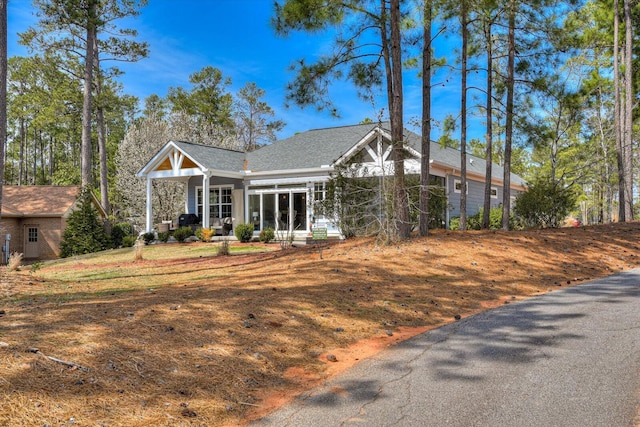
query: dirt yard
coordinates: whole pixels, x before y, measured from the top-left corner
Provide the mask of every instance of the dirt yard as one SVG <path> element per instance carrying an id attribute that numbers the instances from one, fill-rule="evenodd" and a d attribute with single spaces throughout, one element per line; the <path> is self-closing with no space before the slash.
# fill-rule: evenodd
<path id="1" fill-rule="evenodd" d="M 90 426 L 205 426 L 238 425 L 269 411 L 297 394 L 384 348 L 418 333 L 493 307 L 639 266 L 640 222 L 626 224 L 521 232 L 435 232 L 427 239 L 416 238 L 398 246 L 380 247 L 368 240 L 352 240 L 331 245 L 321 252 L 310 248 L 216 257 L 214 244 L 157 245 L 145 248 L 144 261 L 133 262 L 133 252 L 126 250 L 23 268 L 19 273 L 1 271 L 0 281 L 0 425 L 21 426 L 65 425 Z"/>

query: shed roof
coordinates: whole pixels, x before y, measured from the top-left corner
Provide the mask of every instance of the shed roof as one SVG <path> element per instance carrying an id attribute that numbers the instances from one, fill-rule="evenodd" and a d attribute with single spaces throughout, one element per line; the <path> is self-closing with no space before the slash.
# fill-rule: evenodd
<path id="1" fill-rule="evenodd" d="M 2 203 L 2 215 L 9 217 L 62 217 L 66 215 L 74 205 L 78 198 L 80 193 L 80 186 L 3 186 Z"/>

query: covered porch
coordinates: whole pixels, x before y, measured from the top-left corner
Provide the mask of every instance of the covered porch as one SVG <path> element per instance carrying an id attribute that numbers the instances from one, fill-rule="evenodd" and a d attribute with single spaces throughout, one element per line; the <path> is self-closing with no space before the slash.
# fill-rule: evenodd
<path id="1" fill-rule="evenodd" d="M 244 221 L 244 201 L 242 183 L 243 153 L 224 149 L 183 142 L 170 141 L 138 172 L 138 176 L 146 179 L 146 213 L 145 228 L 148 232 L 154 230 L 153 193 L 153 180 L 172 180 L 182 182 L 186 185 L 186 193 L 184 213 L 196 215 L 198 220 L 197 225 L 206 228 L 222 229 L 225 222 L 230 220 L 233 226 Z"/>

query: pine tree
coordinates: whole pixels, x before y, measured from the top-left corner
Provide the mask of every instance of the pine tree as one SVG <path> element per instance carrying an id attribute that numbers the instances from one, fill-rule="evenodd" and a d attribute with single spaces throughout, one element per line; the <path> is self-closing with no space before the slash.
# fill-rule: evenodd
<path id="1" fill-rule="evenodd" d="M 107 238 L 104 227 L 99 218 L 98 212 L 93 203 L 93 198 L 90 190 L 85 187 L 81 192 L 78 201 L 77 209 L 70 213 L 67 219 L 65 230 L 64 230 L 60 256 L 65 257 L 95 252 L 106 249 L 107 243 Z"/>
<path id="2" fill-rule="evenodd" d="M 374 2 L 329 0 L 324 3 L 313 0 L 285 0 L 282 4 L 276 3 L 276 15 L 273 21 L 277 34 L 286 35 L 293 31 L 317 32 L 336 29 L 334 53 L 319 58 L 311 65 L 301 58 L 293 69 L 297 75 L 288 86 L 287 99 L 301 106 L 314 106 L 319 110 L 329 111 L 337 117 L 338 113 L 328 92 L 332 81 L 345 78 L 351 81 L 359 91 L 359 95 L 366 99 L 375 99 L 374 91 L 383 86 L 386 90 L 388 111 L 391 125 L 391 136 L 393 167 L 393 209 L 389 213 L 389 228 L 380 232 L 386 232 L 388 240 L 402 240 L 408 238 L 411 230 L 407 192 L 404 174 L 402 51 L 402 35 L 401 28 L 407 15 L 401 8 L 400 0 Z"/>

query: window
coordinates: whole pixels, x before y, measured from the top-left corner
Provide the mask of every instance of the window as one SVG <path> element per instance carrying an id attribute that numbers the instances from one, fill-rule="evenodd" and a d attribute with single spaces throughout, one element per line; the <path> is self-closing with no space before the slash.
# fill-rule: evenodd
<path id="1" fill-rule="evenodd" d="M 491 187 L 491 198 L 493 199 L 497 199 L 498 197 L 498 191 L 497 187 Z"/>
<path id="2" fill-rule="evenodd" d="M 326 190 L 325 183 L 323 182 L 321 183 L 315 183 L 314 186 L 314 202 L 321 202 L 325 199 L 326 195 Z"/>
<path id="3" fill-rule="evenodd" d="M 28 230 L 28 242 L 30 243 L 34 243 L 38 242 L 38 228 L 36 227 L 29 227 Z"/>
<path id="4" fill-rule="evenodd" d="M 315 217 L 323 218 L 324 213 L 323 204 L 322 202 L 326 199 L 326 184 L 323 182 L 319 183 L 314 183 L 313 208 Z"/>
<path id="5" fill-rule="evenodd" d="M 461 193 L 461 188 L 462 188 L 460 180 L 454 180 L 454 192 L 457 193 Z M 464 194 L 468 194 L 468 182 L 466 182 L 466 193 Z"/>
<path id="6" fill-rule="evenodd" d="M 233 187 L 211 187 L 209 196 L 210 206 L 210 217 L 217 218 L 232 217 L 232 195 Z M 197 201 L 196 199 L 198 216 L 202 219 L 203 213 L 203 204 L 202 189 L 201 187 L 197 189 Z"/>

